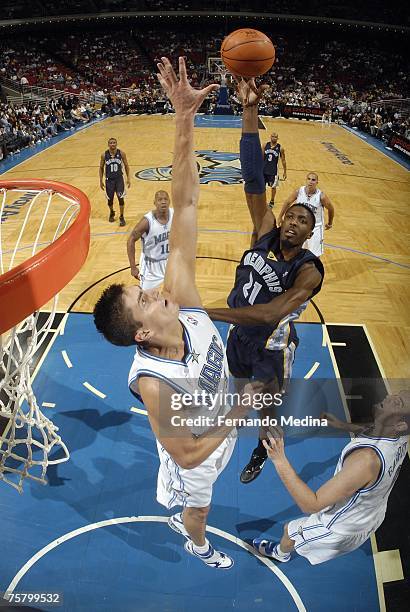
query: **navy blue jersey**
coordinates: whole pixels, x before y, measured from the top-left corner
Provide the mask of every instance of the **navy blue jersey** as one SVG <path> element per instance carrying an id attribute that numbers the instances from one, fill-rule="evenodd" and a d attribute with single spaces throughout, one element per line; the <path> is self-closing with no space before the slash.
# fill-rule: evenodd
<path id="1" fill-rule="evenodd" d="M 264 163 L 263 174 L 271 176 L 276 176 L 278 173 L 278 164 L 281 148 L 281 144 L 276 144 L 273 148 L 271 142 L 266 142 L 264 149 Z"/>
<path id="2" fill-rule="evenodd" d="M 243 307 L 255 304 L 266 304 L 292 287 L 300 268 L 308 262 L 313 262 L 322 276 L 322 280 L 312 293 L 312 297 L 320 291 L 322 285 L 324 273 L 323 265 L 319 258 L 306 249 L 302 249 L 292 260 L 285 261 L 280 251 L 280 228 L 274 228 L 258 240 L 252 249 L 245 251 L 236 272 L 235 284 L 228 298 L 228 304 L 231 308 L 238 307 Z M 258 326 L 238 326 L 241 336 L 245 335 L 255 344 L 262 347 L 270 347 L 268 341 L 278 327 L 278 322 L 274 321 L 272 325 Z M 286 346 L 296 338 L 296 332 L 291 317 L 287 317 Z"/>
<path id="3" fill-rule="evenodd" d="M 116 179 L 123 176 L 122 165 L 123 162 L 121 152 L 118 148 L 114 156 L 111 156 L 110 151 L 106 150 L 104 155 L 105 159 L 105 169 L 106 179 Z"/>

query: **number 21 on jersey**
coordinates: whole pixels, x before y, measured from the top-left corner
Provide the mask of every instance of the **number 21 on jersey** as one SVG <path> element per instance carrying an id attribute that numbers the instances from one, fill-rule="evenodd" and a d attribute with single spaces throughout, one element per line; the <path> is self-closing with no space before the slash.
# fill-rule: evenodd
<path id="1" fill-rule="evenodd" d="M 243 287 L 243 292 L 244 296 L 248 301 L 249 305 L 253 305 L 256 298 L 262 286 L 258 281 L 254 281 L 252 272 L 250 271 L 249 280 Z"/>

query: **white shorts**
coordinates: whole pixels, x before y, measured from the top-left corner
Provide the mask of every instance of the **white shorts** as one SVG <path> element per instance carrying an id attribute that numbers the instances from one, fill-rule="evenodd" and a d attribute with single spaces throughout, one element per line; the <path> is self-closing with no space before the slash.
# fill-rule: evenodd
<path id="1" fill-rule="evenodd" d="M 304 557 L 313 565 L 325 562 L 347 553 L 351 552 L 360 547 L 370 536 L 374 532 L 372 530 L 351 535 L 336 533 L 324 526 L 318 514 L 314 514 L 298 518 L 289 522 L 287 529 L 289 537 L 295 542 L 295 552 Z"/>
<path id="2" fill-rule="evenodd" d="M 155 261 L 148 259 L 148 261 L 142 253 L 139 264 L 140 280 L 140 285 L 142 289 L 147 290 L 155 288 L 163 282 L 166 268 L 167 260 L 163 260 Z"/>
<path id="3" fill-rule="evenodd" d="M 176 506 L 203 508 L 208 506 L 211 501 L 213 484 L 229 462 L 235 446 L 237 435 L 231 433 L 205 461 L 195 468 L 191 469 L 182 469 L 171 457 L 157 440 L 157 445 L 160 462 L 157 484 L 157 501 L 169 509 Z"/>
<path id="4" fill-rule="evenodd" d="M 309 250 L 313 253 L 318 257 L 322 256 L 324 251 L 323 243 L 324 237 L 323 232 L 324 232 L 323 228 L 323 224 L 315 225 L 312 237 L 304 242 L 303 247 L 304 248 Z"/>

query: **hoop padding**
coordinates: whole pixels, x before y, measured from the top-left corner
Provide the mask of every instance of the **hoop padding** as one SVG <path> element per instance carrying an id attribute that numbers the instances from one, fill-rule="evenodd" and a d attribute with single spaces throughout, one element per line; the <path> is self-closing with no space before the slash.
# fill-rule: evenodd
<path id="1" fill-rule="evenodd" d="M 0 334 L 4 333 L 22 321 L 28 316 L 39 309 L 71 281 L 81 268 L 87 258 L 90 241 L 90 228 L 89 224 L 90 204 L 87 196 L 81 191 L 73 186 L 61 182 L 38 179 L 26 180 L 0 180 L 0 189 L 10 190 L 17 189 L 31 189 L 59 193 L 71 199 L 80 205 L 80 210 L 73 223 L 58 239 L 24 262 L 0 276 Z"/>

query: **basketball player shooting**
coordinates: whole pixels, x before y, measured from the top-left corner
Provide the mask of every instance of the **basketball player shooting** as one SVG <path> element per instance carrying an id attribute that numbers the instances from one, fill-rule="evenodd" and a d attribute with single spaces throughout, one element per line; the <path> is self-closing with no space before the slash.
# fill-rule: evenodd
<path id="1" fill-rule="evenodd" d="M 175 108 L 175 139 L 173 165 L 172 194 L 174 217 L 169 239 L 170 253 L 165 274 L 163 295 L 156 290 L 146 291 L 139 286 L 112 285 L 106 289 L 94 309 L 95 326 L 112 343 L 118 345 L 136 345 L 136 351 L 129 375 L 129 386 L 132 393 L 141 398 L 147 410 L 150 423 L 156 437 L 160 464 L 157 489 L 157 500 L 169 509 L 175 506 L 182 506 L 184 511 L 169 518 L 169 526 L 186 537 L 185 549 L 209 566 L 220 569 L 230 569 L 234 562 L 227 554 L 215 550 L 205 537 L 206 520 L 210 507 L 213 484 L 228 462 L 235 446 L 236 430 L 222 419 L 222 425 L 218 417 L 241 418 L 250 408 L 238 405 L 230 410 L 224 405 L 213 409 L 212 416 L 216 425 L 211 424 L 195 431 L 182 423 L 178 428 L 175 418 L 179 418 L 189 410 L 175 411 L 175 392 L 192 395 L 195 389 L 206 390 L 212 395 L 224 394 L 228 381 L 228 367 L 222 340 L 217 330 L 204 310 L 195 282 L 195 269 L 197 238 L 197 207 L 199 195 L 199 179 L 193 151 L 193 130 L 195 113 L 210 92 L 219 86 L 210 85 L 200 90 L 193 89 L 188 82 L 184 59 L 179 57 L 179 80 L 166 57 L 158 65 L 160 83 Z M 203 404 L 192 408 L 191 414 L 199 414 L 204 409 L 210 416 L 209 407 Z"/>

